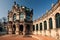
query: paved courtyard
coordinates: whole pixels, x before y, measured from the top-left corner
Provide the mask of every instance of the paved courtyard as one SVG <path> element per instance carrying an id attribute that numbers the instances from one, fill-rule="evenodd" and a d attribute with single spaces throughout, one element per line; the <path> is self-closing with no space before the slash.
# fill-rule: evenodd
<path id="1" fill-rule="evenodd" d="M 3 36 L 0 36 L 0 40 L 57 40 L 54 38 L 45 36 L 39 35 L 34 35 L 28 36 L 16 35 L 7 35 Z"/>

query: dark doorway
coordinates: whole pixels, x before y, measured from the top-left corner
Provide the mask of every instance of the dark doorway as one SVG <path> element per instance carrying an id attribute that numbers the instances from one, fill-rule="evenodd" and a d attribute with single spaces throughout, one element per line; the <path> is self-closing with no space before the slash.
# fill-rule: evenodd
<path id="1" fill-rule="evenodd" d="M 22 32 L 23 30 L 23 25 L 20 25 L 19 30 L 20 31 Z"/>
<path id="2" fill-rule="evenodd" d="M 0 28 L 0 32 L 2 32 L 3 28 L 1 26 Z"/>
<path id="3" fill-rule="evenodd" d="M 16 28 L 16 26 L 14 24 L 12 29 L 12 31 L 13 29 L 12 34 L 15 34 Z"/>
<path id="4" fill-rule="evenodd" d="M 27 25 L 26 28 L 26 35 L 30 34 L 30 25 Z"/>
<path id="5" fill-rule="evenodd" d="M 23 25 L 20 25 L 19 28 L 19 34 L 22 35 L 23 35 Z"/>
<path id="6" fill-rule="evenodd" d="M 56 28 L 60 28 L 60 14 L 58 12 L 55 16 L 56 24 Z"/>

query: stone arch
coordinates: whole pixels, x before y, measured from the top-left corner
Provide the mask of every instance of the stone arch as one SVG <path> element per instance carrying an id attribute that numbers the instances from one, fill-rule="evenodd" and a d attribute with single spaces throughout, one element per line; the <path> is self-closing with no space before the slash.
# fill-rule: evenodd
<path id="1" fill-rule="evenodd" d="M 26 26 L 26 35 L 30 34 L 31 29 L 30 31 L 30 25 L 28 23 Z"/>
<path id="2" fill-rule="evenodd" d="M 16 28 L 15 23 L 12 28 L 12 34 L 15 34 Z"/>
<path id="3" fill-rule="evenodd" d="M 44 21 L 44 30 L 47 30 L 47 21 Z"/>
<path id="4" fill-rule="evenodd" d="M 23 24 L 19 25 L 19 34 L 22 35 L 23 35 Z"/>
<path id="5" fill-rule="evenodd" d="M 40 23 L 40 29 L 42 32 L 42 23 Z"/>
<path id="6" fill-rule="evenodd" d="M 30 32 L 30 25 L 27 24 L 26 28 L 28 32 L 29 30 Z"/>
<path id="7" fill-rule="evenodd" d="M 33 31 L 35 31 L 35 25 L 33 25 Z"/>
<path id="8" fill-rule="evenodd" d="M 55 15 L 56 27 L 56 28 L 60 28 L 60 13 L 56 13 Z"/>
<path id="9" fill-rule="evenodd" d="M 16 14 L 14 14 L 13 17 L 13 21 L 17 20 L 16 19 Z"/>
<path id="10" fill-rule="evenodd" d="M 21 31 L 22 33 L 23 29 L 23 25 L 19 25 L 19 31 Z"/>
<path id="11" fill-rule="evenodd" d="M 36 24 L 36 31 L 38 31 L 38 24 Z"/>
<path id="12" fill-rule="evenodd" d="M 53 29 L 53 27 L 52 18 L 49 18 L 49 29 Z"/>

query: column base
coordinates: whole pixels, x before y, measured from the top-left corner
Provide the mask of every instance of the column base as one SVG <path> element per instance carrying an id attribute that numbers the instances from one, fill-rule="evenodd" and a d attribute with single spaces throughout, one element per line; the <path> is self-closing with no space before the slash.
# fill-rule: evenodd
<path id="1" fill-rule="evenodd" d="M 40 34 L 40 31 L 38 31 L 38 34 Z"/>
<path id="2" fill-rule="evenodd" d="M 35 31 L 32 33 L 36 35 L 38 33 Z"/>
<path id="3" fill-rule="evenodd" d="M 15 34 L 18 35 L 19 35 L 19 31 L 16 31 Z"/>
<path id="4" fill-rule="evenodd" d="M 56 37 L 56 29 L 51 29 L 51 35 L 52 37 Z"/>
<path id="5" fill-rule="evenodd" d="M 45 35 L 45 31 L 43 29 L 42 31 L 42 35 Z"/>
<path id="6" fill-rule="evenodd" d="M 8 34 L 12 34 L 12 31 L 9 31 Z"/>
<path id="7" fill-rule="evenodd" d="M 25 32 L 23 32 L 23 35 L 25 35 Z"/>
<path id="8" fill-rule="evenodd" d="M 49 36 L 50 36 L 50 31 L 48 30 L 46 30 L 46 35 Z"/>

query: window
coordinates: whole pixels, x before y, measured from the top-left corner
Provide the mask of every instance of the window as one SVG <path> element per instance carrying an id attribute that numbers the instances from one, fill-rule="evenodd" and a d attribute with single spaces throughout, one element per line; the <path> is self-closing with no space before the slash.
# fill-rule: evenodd
<path id="1" fill-rule="evenodd" d="M 13 19 L 15 22 L 16 18 L 16 14 L 13 15 Z"/>
<path id="2" fill-rule="evenodd" d="M 24 14 L 22 13 L 21 12 L 19 18 L 20 16 L 20 20 L 24 20 Z"/>
<path id="3" fill-rule="evenodd" d="M 53 28 L 52 24 L 53 26 L 52 22 L 52 18 L 49 18 L 49 29 L 52 29 Z"/>
<path id="4" fill-rule="evenodd" d="M 30 16 L 26 15 L 28 16 L 26 16 L 27 20 L 30 20 Z"/>
<path id="5" fill-rule="evenodd" d="M 35 25 L 33 25 L 33 31 L 35 31 Z"/>
<path id="6" fill-rule="evenodd" d="M 56 28 L 60 28 L 60 14 L 58 12 L 55 16 L 56 22 Z"/>
<path id="7" fill-rule="evenodd" d="M 47 30 L 47 23 L 48 22 L 44 21 L 44 30 Z"/>
<path id="8" fill-rule="evenodd" d="M 38 31 L 38 24 L 36 24 L 36 31 Z"/>
<path id="9" fill-rule="evenodd" d="M 26 18 L 28 20 L 30 20 L 30 13 L 27 13 Z"/>
<path id="10" fill-rule="evenodd" d="M 40 30 L 42 30 L 42 23 L 40 23 Z"/>

